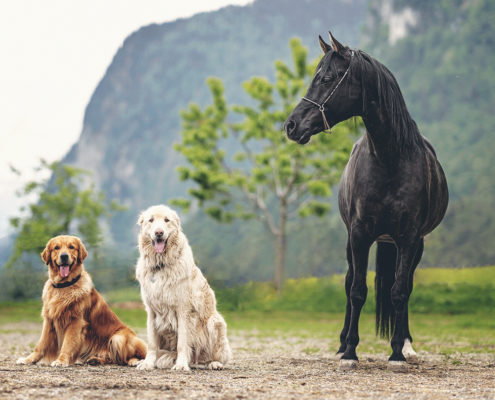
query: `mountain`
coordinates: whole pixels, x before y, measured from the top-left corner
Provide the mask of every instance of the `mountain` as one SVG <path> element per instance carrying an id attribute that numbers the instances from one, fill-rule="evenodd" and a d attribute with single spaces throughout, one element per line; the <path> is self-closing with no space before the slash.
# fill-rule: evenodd
<path id="1" fill-rule="evenodd" d="M 180 111 L 191 102 L 203 104 L 211 99 L 205 81 L 208 76 L 221 77 L 225 83 L 227 100 L 232 103 L 246 102 L 241 83 L 254 75 L 273 77 L 275 59 L 287 60 L 291 54 L 288 46 L 289 38 L 297 36 L 310 47 L 312 58 L 318 54 L 317 36 L 332 28 L 346 42 L 356 45 L 366 10 L 366 0 L 343 0 L 333 2 L 331 8 L 326 0 L 259 0 L 245 7 L 232 6 L 169 23 L 147 26 L 130 35 L 119 50 L 91 98 L 85 113 L 83 128 L 80 139 L 62 161 L 93 171 L 97 186 L 105 191 L 108 197 L 117 199 L 129 208 L 110 223 L 114 242 L 133 246 L 135 242 L 135 223 L 139 211 L 155 203 L 167 202 L 171 198 L 185 195 L 185 185 L 178 180 L 175 168 L 183 162 L 171 145 L 178 140 L 181 126 Z"/>

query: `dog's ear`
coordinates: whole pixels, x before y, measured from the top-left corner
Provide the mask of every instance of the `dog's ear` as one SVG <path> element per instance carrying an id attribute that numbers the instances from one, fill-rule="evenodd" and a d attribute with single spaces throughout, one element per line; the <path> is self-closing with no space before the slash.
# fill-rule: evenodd
<path id="1" fill-rule="evenodd" d="M 41 256 L 42 259 L 46 265 L 49 265 L 51 260 L 50 261 L 51 248 L 50 243 L 51 245 L 51 239 L 46 245 L 45 249 L 42 251 Z"/>
<path id="2" fill-rule="evenodd" d="M 84 245 L 80 239 L 78 237 L 78 263 L 81 264 L 82 264 L 85 259 L 87 258 L 88 254 L 88 253 Z"/>
<path id="3" fill-rule="evenodd" d="M 139 216 L 138 218 L 137 225 L 141 226 L 144 222 L 144 212 L 142 212 Z"/>
<path id="4" fill-rule="evenodd" d="M 176 212 L 172 210 L 172 218 L 178 229 L 179 230 L 181 230 L 181 222 L 179 216 Z"/>

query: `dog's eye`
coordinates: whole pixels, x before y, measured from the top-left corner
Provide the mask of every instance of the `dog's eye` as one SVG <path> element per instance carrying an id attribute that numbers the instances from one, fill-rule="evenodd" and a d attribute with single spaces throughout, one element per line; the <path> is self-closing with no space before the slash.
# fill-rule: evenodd
<path id="1" fill-rule="evenodd" d="M 153 217 L 149 219 L 149 221 L 150 223 L 154 221 L 154 218 Z"/>
<path id="2" fill-rule="evenodd" d="M 73 245 L 69 245 L 69 249 L 74 249 L 74 246 Z"/>
<path id="3" fill-rule="evenodd" d="M 60 246 L 55 246 L 55 250 L 59 250 L 60 248 Z"/>
<path id="4" fill-rule="evenodd" d="M 169 220 L 168 218 L 164 218 L 164 220 L 166 223 L 170 221 Z"/>

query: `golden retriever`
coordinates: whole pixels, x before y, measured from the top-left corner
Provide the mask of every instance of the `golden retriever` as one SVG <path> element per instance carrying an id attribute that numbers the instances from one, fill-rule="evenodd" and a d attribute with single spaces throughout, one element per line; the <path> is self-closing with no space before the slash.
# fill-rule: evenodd
<path id="1" fill-rule="evenodd" d="M 140 284 L 142 297 L 147 313 L 148 352 L 146 358 L 138 363 L 137 369 L 167 368 L 188 371 L 191 364 L 205 364 L 211 369 L 221 369 L 231 358 L 231 351 L 228 340 L 226 323 L 216 309 L 215 295 L 200 270 L 195 264 L 191 248 L 182 230 L 179 218 L 176 212 L 164 205 L 150 207 L 140 215 L 138 222 L 140 229 L 138 237 L 140 255 L 136 267 L 136 276 Z"/>
<path id="2" fill-rule="evenodd" d="M 32 354 L 27 357 L 18 359 L 17 364 L 33 364 L 41 361 L 56 366 L 66 366 L 76 363 L 106 364 L 111 363 L 134 366 L 146 356 L 146 344 L 129 328 L 123 324 L 94 288 L 90 275 L 84 269 L 83 262 L 89 253 L 79 238 L 72 236 L 58 236 L 50 239 L 41 255 L 42 259 L 48 266 L 48 279 L 44 286 L 42 297 L 43 302 L 42 315 L 44 320 L 41 337 Z"/>

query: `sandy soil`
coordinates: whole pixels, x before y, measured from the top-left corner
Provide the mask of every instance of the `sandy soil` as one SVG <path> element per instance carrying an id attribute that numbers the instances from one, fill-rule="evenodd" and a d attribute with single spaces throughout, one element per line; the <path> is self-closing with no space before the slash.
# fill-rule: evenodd
<path id="1" fill-rule="evenodd" d="M 19 366 L 14 363 L 18 356 L 27 355 L 38 339 L 41 328 L 40 324 L 12 324 L 2 326 L 0 332 L 0 399 L 7 398 L 25 399 L 29 398 L 98 399 L 174 399 L 178 398 L 199 399 L 382 399 L 495 399 L 495 356 L 488 354 L 458 354 L 450 357 L 419 352 L 420 360 L 419 365 L 410 365 L 407 372 L 398 373 L 387 370 L 387 355 L 360 354 L 360 361 L 357 371 L 338 372 L 338 362 L 333 360 L 331 351 L 336 343 L 306 338 L 259 338 L 254 332 L 243 332 L 230 336 L 235 359 L 224 371 L 213 371 L 198 369 L 185 373 L 166 370 L 138 371 L 132 367 L 109 366 L 76 366 L 65 368 L 54 368 L 46 366 Z"/>

